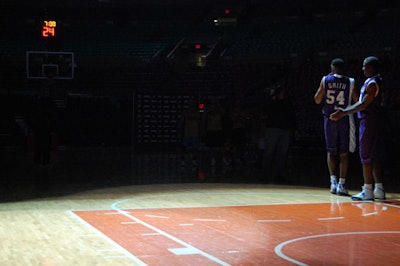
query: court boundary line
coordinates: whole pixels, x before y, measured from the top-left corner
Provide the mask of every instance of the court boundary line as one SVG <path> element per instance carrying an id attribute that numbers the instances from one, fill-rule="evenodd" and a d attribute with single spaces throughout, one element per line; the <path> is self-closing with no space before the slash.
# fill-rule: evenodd
<path id="1" fill-rule="evenodd" d="M 123 210 L 115 206 L 130 201 L 138 201 L 148 199 L 166 197 L 176 196 L 176 194 L 183 195 L 191 195 L 195 194 L 202 195 L 247 195 L 251 194 L 256 195 L 265 195 L 267 194 L 272 195 L 276 194 L 293 196 L 293 193 L 271 192 L 198 192 L 195 191 L 191 192 L 178 192 L 155 195 L 140 196 L 136 197 L 121 199 L 116 201 L 111 204 L 110 208 L 113 209 L 118 208 L 116 209 Z M 258 204 L 236 205 L 211 205 L 198 206 L 164 207 L 157 206 L 151 207 L 129 207 L 129 209 L 136 210 L 153 209 L 157 209 L 164 208 L 162 209 L 175 208 L 192 208 L 215 207 L 234 207 L 247 206 L 278 205 L 285 205 L 308 204 L 315 204 L 336 203 L 331 201 L 325 202 L 291 202 L 293 203 L 284 202 L 270 203 L 266 204 L 262 203 Z M 398 205 L 383 201 L 346 201 L 347 197 L 340 197 L 344 199 L 336 202 L 339 203 L 351 202 L 356 203 L 366 203 L 381 204 L 397 208 L 400 208 L 400 206 Z M 322 197 L 326 198 L 331 199 L 335 196 L 329 194 L 325 195 L 315 194 L 301 193 L 297 195 L 303 196 L 314 197 Z M 93 211 L 110 210 L 107 208 L 101 208 L 97 209 L 86 210 L 80 209 L 75 209 L 72 211 Z M 392 199 L 395 200 L 400 200 L 400 199 Z M 337 195 L 338 199 L 340 199 Z"/>
<path id="2" fill-rule="evenodd" d="M 127 258 L 131 260 L 136 263 L 140 266 L 147 266 L 147 264 L 145 263 L 137 257 L 135 256 L 130 252 L 121 246 L 116 242 L 105 234 L 103 233 L 95 227 L 76 214 L 71 210 L 66 211 L 71 215 L 78 219 L 81 223 L 88 227 L 92 230 L 94 230 L 105 240 L 119 251 L 120 251 L 125 255 L 123 256 L 117 256 Z"/>
<path id="3" fill-rule="evenodd" d="M 201 255 L 206 258 L 220 265 L 229 266 L 230 266 L 230 264 L 212 255 L 205 252 L 200 249 L 195 247 L 176 237 L 150 224 L 145 222 L 138 218 L 124 211 L 117 208 L 113 209 L 119 212 L 124 216 L 132 220 L 137 222 L 142 225 L 150 229 L 171 240 L 183 246 L 188 250 L 192 250 L 192 254 L 196 254 Z"/>
<path id="4" fill-rule="evenodd" d="M 282 242 L 275 247 L 274 250 L 275 254 L 285 260 L 295 264 L 298 265 L 304 266 L 308 266 L 308 264 L 302 262 L 292 258 L 284 254 L 282 250 L 286 245 L 291 244 L 295 242 L 312 239 L 324 237 L 340 236 L 349 235 L 353 235 L 374 234 L 400 234 L 400 231 L 361 231 L 357 232 L 351 232 L 333 233 L 323 234 L 313 235 L 302 237 L 292 239 Z"/>
<path id="5" fill-rule="evenodd" d="M 202 206 L 196 206 L 174 207 L 146 207 L 134 208 L 130 207 L 129 209 L 137 210 L 144 209 L 148 209 L 171 208 L 193 208 L 214 207 L 228 207 L 251 206 L 274 205 L 282 205 L 305 204 L 321 204 L 332 203 L 330 202 L 306 202 L 308 203 L 300 202 L 289 203 L 285 202 L 284 203 L 279 203 L 260 204 L 234 205 L 224 205 Z M 202 195 L 246 195 L 253 194 L 257 195 L 276 194 L 284 195 L 285 194 L 293 196 L 294 195 L 289 193 L 273 192 L 235 192 L 231 193 L 227 192 L 187 192 L 183 193 L 176 193 L 182 195 L 191 195 L 195 194 Z M 152 195 L 140 197 L 135 197 L 118 200 L 111 204 L 112 209 L 118 208 L 116 209 L 123 210 L 115 206 L 130 201 L 137 201 L 152 198 L 157 198 L 175 196 L 177 195 L 169 193 L 170 194 Z M 298 194 L 302 196 L 319 197 L 326 197 L 331 198 L 331 195 L 320 195 L 302 194 Z M 346 200 L 342 202 L 347 202 Z"/>

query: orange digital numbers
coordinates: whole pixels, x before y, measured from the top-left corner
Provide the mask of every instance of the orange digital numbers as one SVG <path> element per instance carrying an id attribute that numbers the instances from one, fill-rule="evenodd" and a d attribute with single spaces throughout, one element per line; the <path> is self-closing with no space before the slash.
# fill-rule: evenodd
<path id="1" fill-rule="evenodd" d="M 42 31 L 41 33 L 42 37 L 46 38 L 51 37 L 55 37 L 56 35 L 56 30 L 55 32 L 56 26 L 56 21 L 50 20 L 47 20 L 43 21 Z"/>

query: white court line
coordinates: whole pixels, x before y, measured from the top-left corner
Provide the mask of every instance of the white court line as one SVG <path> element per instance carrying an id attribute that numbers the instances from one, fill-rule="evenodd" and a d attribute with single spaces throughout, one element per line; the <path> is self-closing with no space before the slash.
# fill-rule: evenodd
<path id="1" fill-rule="evenodd" d="M 232 250 L 227 252 L 229 254 L 237 253 L 241 252 L 236 250 Z"/>
<path id="2" fill-rule="evenodd" d="M 312 197 L 325 197 L 330 201 L 324 202 L 294 202 L 290 203 L 286 202 L 270 203 L 266 204 L 262 203 L 256 204 L 233 205 L 197 206 L 190 206 L 172 207 L 176 209 L 183 208 L 209 208 L 230 207 L 259 206 L 263 206 L 286 205 L 299 205 L 320 204 L 324 204 L 331 203 L 331 195 L 315 194 L 300 193 L 297 195 Z M 192 191 L 194 192 L 182 193 L 178 193 L 180 196 L 189 195 L 187 196 L 200 195 L 263 195 L 261 196 L 270 195 L 274 195 L 278 194 L 282 196 L 283 195 L 287 195 L 293 197 L 293 193 L 277 192 L 198 192 Z M 115 208 L 120 204 L 125 203 L 131 201 L 138 201 L 147 199 L 169 197 L 176 197 L 177 192 L 173 194 L 168 194 L 145 196 L 137 197 L 125 199 L 117 201 L 112 204 Z M 161 207 L 140 207 L 135 209 L 158 209 Z"/>
<path id="3" fill-rule="evenodd" d="M 338 220 L 346 218 L 344 217 L 329 217 L 325 218 L 318 218 L 316 219 L 320 221 L 333 220 Z"/>
<path id="4" fill-rule="evenodd" d="M 281 222 L 291 222 L 291 220 L 286 219 L 286 220 L 284 219 L 282 220 L 257 220 L 257 222 L 262 223 L 266 223 Z"/>
<path id="5" fill-rule="evenodd" d="M 377 212 L 370 212 L 372 213 L 367 213 L 360 215 L 363 216 L 365 216 L 363 217 L 368 216 L 377 215 L 379 213 Z"/>
<path id="6" fill-rule="evenodd" d="M 280 257 L 285 260 L 293 263 L 297 265 L 305 266 L 309 265 L 304 263 L 290 257 L 286 255 L 282 252 L 282 250 L 286 245 L 291 244 L 295 242 L 312 239 L 324 237 L 341 236 L 350 235 L 354 235 L 375 234 L 400 234 L 400 231 L 367 231 L 365 232 L 354 232 L 334 233 L 326 234 L 314 235 L 303 237 L 293 239 L 283 242 L 276 246 L 274 250 L 276 254 Z"/>
<path id="7" fill-rule="evenodd" d="M 72 211 L 70 210 L 68 211 L 66 211 L 75 217 L 84 224 L 93 230 L 94 230 L 100 235 L 95 235 L 97 236 L 101 235 L 100 236 L 109 243 L 113 246 L 118 250 L 124 254 L 124 256 L 117 256 L 120 258 L 127 258 L 131 260 L 135 263 L 140 266 L 147 266 L 147 264 L 140 260 L 140 259 L 133 255 L 128 251 L 117 243 L 104 234 L 96 228 L 90 224 L 88 223 Z"/>
<path id="8" fill-rule="evenodd" d="M 194 224 L 179 224 L 179 226 L 194 226 Z"/>
<path id="9" fill-rule="evenodd" d="M 196 249 L 190 248 L 169 248 L 168 250 L 176 255 L 191 255 L 198 254 L 198 251 Z"/>
<path id="10" fill-rule="evenodd" d="M 129 224 L 138 224 L 138 222 L 134 222 L 130 221 L 131 222 L 122 222 L 120 223 L 124 225 Z"/>
<path id="11" fill-rule="evenodd" d="M 396 208 L 400 208 L 400 205 L 398 205 L 390 203 L 383 203 L 383 205 L 384 205 Z"/>
<path id="12" fill-rule="evenodd" d="M 159 233 L 143 233 L 140 235 L 145 236 L 153 236 L 162 235 Z"/>
<path id="13" fill-rule="evenodd" d="M 168 219 L 171 217 L 164 216 L 150 215 L 144 215 L 145 217 L 156 218 L 164 219 Z"/>
<path id="14" fill-rule="evenodd" d="M 154 231 L 159 233 L 165 237 L 172 240 L 177 243 L 189 249 L 198 252 L 195 254 L 197 254 L 201 255 L 214 262 L 220 265 L 228 266 L 229 264 L 216 257 L 201 250 L 189 244 L 178 238 L 173 236 L 162 230 L 143 221 L 136 217 L 132 216 L 132 215 L 125 212 L 126 213 L 122 213 L 122 214 L 131 219 L 138 222 L 144 226 Z M 111 206 L 114 210 L 119 211 L 119 209 L 115 207 L 117 203 L 115 203 Z"/>

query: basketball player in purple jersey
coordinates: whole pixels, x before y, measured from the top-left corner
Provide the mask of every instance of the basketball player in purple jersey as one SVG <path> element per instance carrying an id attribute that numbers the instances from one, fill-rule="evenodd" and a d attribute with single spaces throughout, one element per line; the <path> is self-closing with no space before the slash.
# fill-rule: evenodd
<path id="1" fill-rule="evenodd" d="M 385 193 L 383 188 L 382 179 L 382 168 L 381 163 L 383 159 L 384 153 L 383 124 L 384 106 L 382 79 L 380 73 L 381 63 L 377 57 L 372 56 L 365 58 L 363 64 L 363 71 L 367 79 L 361 89 L 358 102 L 346 108 L 338 110 L 330 116 L 331 120 L 336 121 L 349 114 L 357 112 L 360 120 L 359 133 L 359 152 L 363 170 L 364 180 L 364 185 L 361 192 L 356 195 L 352 196 L 352 200 L 360 200 L 365 201 L 377 199 L 386 199 Z M 373 190 L 373 181 L 375 181 L 375 187 Z"/>
<path id="2" fill-rule="evenodd" d="M 355 127 L 352 114 L 338 121 L 333 121 L 329 119 L 330 115 L 340 108 L 345 108 L 351 105 L 351 100 L 357 101 L 357 95 L 353 92 L 354 86 L 354 79 L 344 75 L 344 61 L 340 58 L 332 59 L 331 66 L 331 73 L 323 77 L 319 87 L 314 97 L 315 103 L 319 104 L 323 103 L 322 111 L 324 118 L 324 127 L 327 155 L 327 161 L 328 169 L 330 174 L 331 186 L 330 192 L 333 194 L 348 196 L 348 191 L 345 187 L 346 175 L 347 177 L 349 151 L 354 152 L 356 143 L 355 136 Z M 337 181 L 337 163 L 339 160 L 339 171 L 340 177 Z"/>

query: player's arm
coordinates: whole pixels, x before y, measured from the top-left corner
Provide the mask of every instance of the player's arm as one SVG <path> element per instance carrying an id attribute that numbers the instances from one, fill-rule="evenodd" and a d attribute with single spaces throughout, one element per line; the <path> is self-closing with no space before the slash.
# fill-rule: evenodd
<path id="1" fill-rule="evenodd" d="M 315 103 L 318 104 L 322 103 L 322 101 L 324 97 L 325 90 L 324 89 L 324 78 L 322 78 L 322 79 L 316 93 L 315 92 L 314 99 Z"/>
<path id="2" fill-rule="evenodd" d="M 354 90 L 353 89 L 352 95 L 352 99 L 354 103 L 357 103 L 359 99 L 359 92 L 358 92 Z"/>
<path id="3" fill-rule="evenodd" d="M 377 87 L 375 83 L 372 83 L 367 86 L 366 91 L 364 97 L 354 104 L 348 107 L 343 109 L 341 108 L 334 113 L 330 115 L 330 119 L 336 121 L 347 115 L 349 115 L 360 111 L 366 108 L 374 99 L 377 91 Z"/>
<path id="4" fill-rule="evenodd" d="M 350 81 L 351 91 L 351 96 L 354 103 L 357 103 L 359 99 L 359 89 L 358 91 L 355 87 L 355 81 L 352 77 Z"/>

